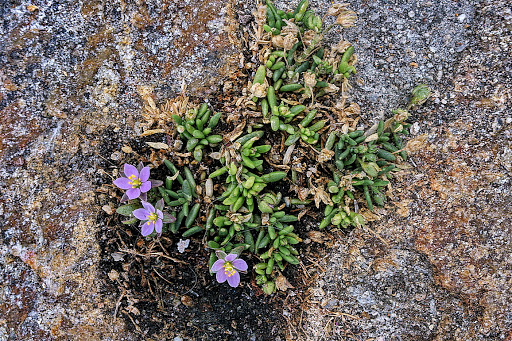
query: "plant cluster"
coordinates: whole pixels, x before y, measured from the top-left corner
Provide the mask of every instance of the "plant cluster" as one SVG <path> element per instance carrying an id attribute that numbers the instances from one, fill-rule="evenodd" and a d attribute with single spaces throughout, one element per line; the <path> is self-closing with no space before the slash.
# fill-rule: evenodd
<path id="1" fill-rule="evenodd" d="M 222 135 L 210 135 L 212 131 L 217 125 L 221 116 L 220 112 L 215 114 L 212 116 L 207 104 L 203 103 L 200 108 L 195 108 L 188 110 L 183 118 L 177 115 L 171 115 L 177 125 L 177 129 L 181 138 L 187 141 L 186 146 L 187 151 L 193 152 L 194 159 L 198 162 L 201 162 L 203 155 L 203 149 L 209 145 L 214 146 L 222 141 Z"/>
<path id="2" fill-rule="evenodd" d="M 324 212 L 325 217 L 320 224 L 320 229 L 324 228 L 330 224 L 340 227 L 358 226 L 364 224 L 364 218 L 359 214 L 351 210 L 351 203 L 357 201 L 356 194 L 361 192 L 369 211 L 374 211 L 374 205 L 384 206 L 386 199 L 385 191 L 389 183 L 388 179 L 392 177 L 392 171 L 397 169 L 396 162 L 405 161 L 407 157 L 400 134 L 408 134 L 408 129 L 410 125 L 402 122 L 409 116 L 405 110 L 397 110 L 395 116 L 387 122 L 379 121 L 375 133 L 371 134 L 358 130 L 344 134 L 338 134 L 334 131 L 329 135 L 323 151 L 331 151 L 334 147 L 334 165 L 332 169 L 332 179 L 326 184 L 333 205 L 327 205 Z"/>
<path id="3" fill-rule="evenodd" d="M 265 273 L 260 273 L 262 269 L 257 269 L 259 274 L 257 281 L 261 284 L 265 293 L 270 294 L 275 290 L 275 282 L 274 261 L 277 267 L 283 269 L 286 262 L 297 264 L 298 260 L 292 254 L 299 254 L 292 246 L 301 240 L 293 231 L 293 226 L 286 226 L 282 224 L 298 221 L 297 217 L 285 213 L 281 195 L 266 190 L 269 184 L 280 181 L 287 176 L 286 172 L 276 171 L 263 174 L 263 161 L 261 157 L 271 149 L 271 145 L 254 145 L 263 137 L 264 131 L 259 130 L 248 133 L 234 141 L 231 147 L 223 151 L 220 160 L 225 165 L 209 175 L 210 179 L 226 176 L 223 181 L 223 191 L 218 199 L 223 204 L 218 204 L 210 209 L 206 223 L 207 233 L 207 245 L 212 250 L 209 264 L 211 268 L 218 258 L 218 252 L 230 252 L 234 249 L 241 248 L 254 254 L 263 260 L 267 258 Z M 276 229 L 281 233 L 278 238 L 276 234 Z M 284 251 L 284 258 L 279 247 Z M 271 241 L 271 247 L 267 248 Z"/>
<path id="4" fill-rule="evenodd" d="M 348 79 L 356 73 L 354 48 L 343 40 L 333 48 L 323 45 L 323 37 L 334 26 L 351 27 L 357 16 L 343 4 L 333 5 L 323 19 L 308 8 L 308 0 L 301 0 L 294 11 L 283 12 L 267 0 L 266 6 L 260 6 L 256 14 L 258 41 L 264 42 L 257 55 L 261 63 L 248 87 L 246 107 L 260 114 L 246 129 L 228 137 L 213 133 L 222 117 L 220 111 L 212 116 L 207 104 L 173 113 L 172 119 L 187 152 L 201 165 L 206 155 L 212 156 L 206 162 L 219 167 L 208 175 L 203 172 L 195 178 L 191 169 L 185 165 L 180 171 L 169 159 L 163 161 L 169 172 L 163 183 L 149 182 L 149 167 L 124 165 L 124 176 L 113 183 L 127 191 L 122 201 L 131 200 L 129 204 L 119 207 L 117 212 L 128 217 L 127 225 L 141 220 L 142 234 L 149 239 L 168 231 L 186 238 L 201 233 L 203 243 L 210 251 L 209 269 L 219 282 L 225 282 L 234 287 L 239 285 L 241 272 L 248 270 L 246 262 L 238 257 L 249 252 L 254 263 L 255 280 L 266 294 L 272 294 L 278 287 L 276 280 L 287 265 L 300 263 L 298 245 L 302 240 L 294 228 L 300 216 L 292 214 L 293 206 L 307 207 L 313 200 L 300 194 L 297 198 L 283 197 L 276 184 L 284 180 L 296 187 L 310 186 L 309 193 L 316 193 L 315 202 L 319 209 L 319 200 L 325 204 L 324 216 L 318 227 L 358 227 L 366 222 L 361 210 L 384 205 L 392 174 L 398 164 L 407 159 L 401 135 L 408 135 L 408 110 L 422 104 L 431 93 L 424 84 L 415 88 L 407 110 L 397 109 L 392 118 L 380 122 L 366 131 L 346 126 L 340 127 L 330 113 L 330 99 L 348 86 Z M 292 152 L 294 147 L 313 151 L 318 157 L 323 176 L 301 182 L 294 168 L 289 172 L 275 169 L 266 156 L 275 149 L 270 141 L 279 141 Z M 313 180 L 323 182 L 328 192 L 313 186 Z M 325 25 L 328 16 L 334 17 L 330 25 Z M 205 153 L 206 147 L 214 153 Z"/>

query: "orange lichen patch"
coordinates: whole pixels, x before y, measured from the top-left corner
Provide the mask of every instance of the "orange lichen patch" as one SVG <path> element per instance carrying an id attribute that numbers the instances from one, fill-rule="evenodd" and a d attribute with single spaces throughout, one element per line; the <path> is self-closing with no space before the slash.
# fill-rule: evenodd
<path id="1" fill-rule="evenodd" d="M 0 320 L 0 324 L 5 323 L 8 329 L 13 330 L 18 330 L 26 320 L 28 315 L 31 311 L 35 304 L 35 298 L 36 294 L 31 285 L 33 280 L 33 276 L 30 270 L 20 269 L 16 273 L 8 274 L 3 279 L 3 285 L 9 285 L 9 294 L 4 300 L 0 300 L 0 312 L 2 312 Z M 48 338 L 48 336 L 43 330 L 38 330 L 34 334 L 30 335 L 35 339 L 43 340 Z M 14 258 L 7 261 L 10 266 L 15 266 L 16 261 Z"/>
<path id="2" fill-rule="evenodd" d="M 10 104 L 0 112 L 0 116 L 2 119 L 2 123 L 0 126 L 0 159 L 4 159 L 8 164 L 13 162 L 14 160 L 6 157 L 10 152 L 23 150 L 32 141 L 41 134 L 43 128 L 40 124 L 40 120 L 34 117 L 24 110 L 21 104 L 16 102 Z"/>
<path id="3" fill-rule="evenodd" d="M 37 44 L 37 40 L 40 38 L 44 39 L 49 37 L 51 35 L 49 33 L 43 30 L 27 30 L 25 29 L 35 17 L 33 13 L 30 17 L 26 17 L 24 22 L 20 22 L 15 28 L 11 30 L 9 35 L 6 40 L 10 42 L 10 45 L 7 45 L 7 54 L 11 51 L 15 49 L 23 49 L 27 47 L 33 46 Z M 39 56 L 34 56 L 32 59 L 40 60 Z"/>
<path id="4" fill-rule="evenodd" d="M 376 271 L 385 271 L 391 268 L 397 268 L 398 264 L 390 257 L 387 257 L 383 258 L 376 258 L 372 264 L 372 268 Z"/>
<path id="5" fill-rule="evenodd" d="M 3 82 L 3 87 L 8 91 L 14 91 L 19 90 L 19 88 L 16 84 L 12 82 L 12 80 L 6 78 Z M 1 96 L 0 98 L 1 100 Z"/>
<path id="6" fill-rule="evenodd" d="M 40 202 L 44 203 L 40 211 L 36 213 L 36 220 L 43 229 L 43 234 L 46 240 L 51 241 L 59 239 L 67 240 L 73 236 L 73 229 L 80 217 L 80 212 L 81 208 L 75 203 L 80 199 L 81 194 L 88 190 L 86 182 L 82 182 L 78 179 L 73 179 L 71 183 L 52 188 L 52 191 L 48 191 L 38 198 Z"/>
<path id="7" fill-rule="evenodd" d="M 102 2 L 97 0 L 93 0 L 85 2 L 84 2 L 81 7 L 81 13 L 85 18 L 93 16 L 102 10 Z"/>
<path id="8" fill-rule="evenodd" d="M 21 259 L 34 270 L 36 269 L 36 254 L 35 252 L 31 250 L 28 250 L 21 255 L 20 256 Z"/>
<path id="9" fill-rule="evenodd" d="M 431 146 L 418 154 L 419 157 L 434 166 L 429 168 L 427 172 L 431 189 L 437 192 L 443 201 L 449 197 L 453 199 L 459 199 L 473 193 L 480 188 L 482 183 L 491 183 L 503 177 L 504 173 L 491 169 L 492 163 L 478 165 L 478 159 L 482 160 L 490 155 L 496 155 L 496 151 L 484 151 L 475 152 L 475 148 L 467 143 L 463 144 L 457 136 L 448 133 L 442 149 L 435 149 Z"/>
<path id="10" fill-rule="evenodd" d="M 100 68 L 104 61 L 109 59 L 114 52 L 111 48 L 106 48 L 101 50 L 93 57 L 87 59 L 83 62 L 79 68 L 80 74 L 78 81 L 77 86 L 80 89 L 84 87 L 90 83 L 93 79 L 99 68 Z"/>
<path id="11" fill-rule="evenodd" d="M 209 60 L 207 64 L 215 64 L 215 68 L 207 68 L 200 79 L 192 79 L 188 87 L 207 92 L 211 85 L 205 79 L 212 80 L 231 75 L 238 67 L 240 60 L 236 48 L 235 40 L 229 31 L 233 29 L 233 13 L 225 2 L 207 1 L 203 0 L 193 5 L 180 8 L 180 18 L 184 24 L 180 29 L 180 33 L 173 42 L 173 47 L 168 50 L 163 63 L 153 55 L 146 51 L 141 40 L 136 43 L 137 49 L 142 52 L 156 65 L 161 65 L 163 75 L 168 76 L 183 66 L 183 62 L 188 62 L 190 56 L 198 56 L 204 60 Z M 164 17 L 158 22 L 153 23 L 157 29 L 162 28 Z M 197 48 L 204 50 L 198 54 Z"/>
<path id="12" fill-rule="evenodd" d="M 492 184 L 499 186 L 507 176 L 500 164 L 508 144 L 493 136 L 477 142 L 479 147 L 474 146 L 471 125 L 456 122 L 449 128 L 458 130 L 459 136 L 449 133 L 439 134 L 433 144 L 428 144 L 414 155 L 414 160 L 420 164 L 418 170 L 424 173 L 408 186 L 412 192 L 416 192 L 417 199 L 412 202 L 428 209 L 414 226 L 414 244 L 417 250 L 426 255 L 434 268 L 434 278 L 439 285 L 466 300 L 473 305 L 482 307 L 483 314 L 481 332 L 487 332 L 498 325 L 503 326 L 507 312 L 506 295 L 502 294 L 510 290 L 510 271 L 506 269 L 507 255 L 511 253 L 512 218 L 510 214 L 510 204 L 512 197 L 508 191 L 500 195 L 489 189 Z"/>
<path id="13" fill-rule="evenodd" d="M 211 34 L 208 24 L 214 20 L 223 20 L 217 17 L 223 9 L 226 3 L 220 2 L 203 0 L 193 6 L 185 6 L 180 10 L 181 18 L 189 24 L 183 29 L 179 38 L 175 42 L 175 46 L 180 48 L 180 53 L 177 57 L 177 60 L 173 60 L 173 64 L 167 65 L 164 74 L 171 68 L 179 66 L 185 57 L 193 54 L 196 47 L 201 46 L 208 46 L 211 50 L 221 51 L 231 45 L 227 39 L 227 33 L 217 34 Z M 173 51 L 168 52 L 173 54 Z"/>
<path id="14" fill-rule="evenodd" d="M 99 45 L 107 43 L 113 41 L 114 37 L 113 36 L 113 28 L 108 26 L 100 30 L 96 33 L 92 35 L 87 38 L 87 43 L 88 47 L 93 48 L 97 48 Z"/>

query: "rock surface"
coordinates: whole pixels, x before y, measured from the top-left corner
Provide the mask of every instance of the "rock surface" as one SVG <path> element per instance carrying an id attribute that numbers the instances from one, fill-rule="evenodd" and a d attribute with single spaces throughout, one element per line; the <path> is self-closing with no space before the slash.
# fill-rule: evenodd
<path id="1" fill-rule="evenodd" d="M 136 338 L 119 318 L 114 319 L 113 313 L 117 298 L 113 293 L 99 294 L 104 282 L 99 277 L 100 249 L 96 235 L 105 223 L 97 224 L 96 219 L 100 210 L 95 201 L 95 189 L 102 172 L 98 162 L 117 164 L 118 155 L 102 155 L 99 147 L 105 140 L 114 139 L 111 143 L 120 147 L 124 141 L 135 136 L 136 121 L 140 120 L 141 104 L 138 88 L 144 86 L 164 97 L 170 97 L 179 91 L 183 82 L 196 94 L 207 95 L 219 85 L 219 80 L 237 65 L 237 47 L 225 29 L 230 24 L 229 4 L 222 2 L 176 2 L 42 1 L 3 1 L 0 5 L 0 106 L 2 121 L 0 125 L 0 187 L 0 282 L 0 340 L 92 339 L 97 340 Z"/>
<path id="2" fill-rule="evenodd" d="M 512 14 L 506 1 L 462 2 L 420 2 L 409 5 L 393 2 L 358 3 L 361 24 L 350 33 L 350 37 L 364 47 L 359 50 L 359 72 L 364 82 L 353 89 L 353 95 L 372 119 L 403 104 L 406 87 L 419 82 L 430 84 L 436 93 L 426 107 L 413 117 L 417 129 L 412 137 L 424 136 L 412 155 L 413 169 L 402 172 L 393 186 L 394 197 L 388 209 L 378 212 L 386 218 L 370 226 L 379 237 L 367 230 L 355 231 L 345 238 L 340 238 L 337 246 L 328 252 L 322 265 L 325 270 L 317 286 L 310 291 L 319 303 L 312 306 L 306 328 L 309 339 L 345 340 L 351 336 L 364 340 L 370 338 L 378 340 L 509 340 L 512 336 L 512 274 L 511 270 L 512 238 L 511 152 L 512 144 L 512 115 L 510 109 L 512 71 Z"/>
<path id="3" fill-rule="evenodd" d="M 381 221 L 369 225 L 380 238 L 367 230 L 355 231 L 326 252 L 323 277 L 311 291 L 320 303 L 311 306 L 304 316 L 303 327 L 309 340 L 343 340 L 352 334 L 360 339 L 395 340 L 503 340 L 512 339 L 511 194 L 512 156 L 511 74 L 512 14 L 507 0 L 465 1 L 353 1 L 360 19 L 357 27 L 347 30 L 346 38 L 354 43 L 359 58 L 358 75 L 362 81 L 351 90 L 352 99 L 360 104 L 368 124 L 401 105 L 412 87 L 422 81 L 435 89 L 435 96 L 412 118 L 419 128 L 415 135 L 427 134 L 426 142 L 411 157 L 416 167 L 401 174 L 394 185 L 394 198 Z M 0 189 L 0 339 L 14 340 L 91 339 L 140 339 L 131 326 L 113 317 L 118 296 L 102 290 L 104 278 L 99 275 L 101 252 L 97 235 L 106 225 L 96 220 L 100 208 L 95 200 L 98 179 L 103 176 L 99 163 L 117 166 L 119 155 L 102 155 L 98 146 L 107 143 L 117 147 L 136 135 L 142 105 L 137 89 L 152 89 L 156 101 L 179 93 L 183 81 L 191 93 L 206 96 L 217 89 L 223 77 L 238 69 L 239 44 L 227 26 L 237 28 L 232 8 L 242 21 L 252 4 L 216 2 L 122 1 L 19 1 L 0 3 L 0 111 Z M 312 1 L 312 5 L 325 9 L 329 2 Z"/>

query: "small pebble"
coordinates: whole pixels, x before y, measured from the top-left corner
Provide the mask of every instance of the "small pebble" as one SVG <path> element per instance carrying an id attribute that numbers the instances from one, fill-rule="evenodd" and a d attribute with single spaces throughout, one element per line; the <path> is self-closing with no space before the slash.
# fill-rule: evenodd
<path id="1" fill-rule="evenodd" d="M 119 277 L 119 273 L 115 270 L 111 270 L 108 274 L 108 276 L 112 281 L 116 281 Z"/>
<path id="2" fill-rule="evenodd" d="M 181 303 L 186 306 L 188 307 L 192 307 L 195 304 L 193 300 L 190 296 L 186 295 L 185 295 L 181 297 Z"/>
<path id="3" fill-rule="evenodd" d="M 110 157 L 110 159 L 111 159 L 115 161 L 119 160 L 122 156 L 120 152 L 119 151 L 115 151 L 117 152 L 112 153 Z"/>
<path id="4" fill-rule="evenodd" d="M 456 50 L 455 48 L 456 52 L 461 52 L 466 48 L 467 44 L 460 44 L 462 45 L 457 46 Z"/>
<path id="5" fill-rule="evenodd" d="M 133 151 L 131 147 L 127 145 L 125 145 L 120 149 L 125 153 L 132 153 Z"/>
<path id="6" fill-rule="evenodd" d="M 418 134 L 420 130 L 420 126 L 418 122 L 413 123 L 410 129 L 411 135 L 413 135 L 413 136 Z"/>
<path id="7" fill-rule="evenodd" d="M 113 252 L 115 253 L 111 253 L 112 258 L 117 262 L 118 261 L 124 261 L 124 258 L 125 254 L 123 253 L 117 252 Z"/>
<path id="8" fill-rule="evenodd" d="M 102 205 L 102 210 L 108 214 L 111 215 L 113 214 L 113 210 L 111 206 L 109 205 L 104 205 L 103 207 Z"/>

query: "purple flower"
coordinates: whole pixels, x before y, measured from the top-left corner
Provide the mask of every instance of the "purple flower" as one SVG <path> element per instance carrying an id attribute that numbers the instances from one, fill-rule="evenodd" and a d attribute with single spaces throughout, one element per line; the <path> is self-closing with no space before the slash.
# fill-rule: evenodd
<path id="1" fill-rule="evenodd" d="M 216 279 L 219 283 L 223 283 L 227 280 L 229 285 L 232 287 L 237 287 L 240 282 L 240 276 L 238 271 L 245 271 L 249 268 L 247 264 L 243 259 L 238 259 L 238 255 L 231 253 L 220 259 L 215 262 L 212 267 L 211 271 L 216 274 Z M 222 253 L 218 252 L 217 255 L 222 257 Z"/>
<path id="2" fill-rule="evenodd" d="M 116 186 L 124 190 L 127 190 L 121 201 L 126 201 L 125 195 L 129 199 L 135 199 L 141 196 L 141 194 L 148 192 L 151 188 L 152 184 L 150 180 L 149 181 L 150 171 L 149 167 L 143 167 L 143 163 L 140 163 L 138 169 L 134 165 L 125 164 L 123 170 L 125 174 L 121 174 L 125 176 L 115 180 L 114 183 Z"/>
<path id="3" fill-rule="evenodd" d="M 140 208 L 133 211 L 134 216 L 141 221 L 140 228 L 141 226 L 141 232 L 143 236 L 147 236 L 151 234 L 155 231 L 159 234 L 163 233 L 162 232 L 162 227 L 164 222 L 166 223 L 175 221 L 175 218 L 162 212 L 163 206 L 164 206 L 162 198 L 154 206 L 147 202 L 142 201 L 143 208 Z"/>

